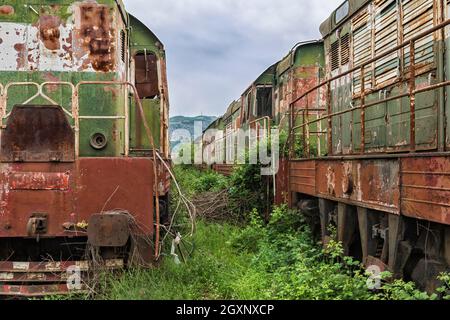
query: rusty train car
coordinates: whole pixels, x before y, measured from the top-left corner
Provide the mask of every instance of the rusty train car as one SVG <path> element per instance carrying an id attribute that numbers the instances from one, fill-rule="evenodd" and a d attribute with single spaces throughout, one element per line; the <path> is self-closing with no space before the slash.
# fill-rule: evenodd
<path id="1" fill-rule="evenodd" d="M 212 166 L 214 170 L 228 176 L 233 170 L 236 155 L 230 150 L 235 143 L 231 137 L 239 129 L 250 129 L 264 132 L 260 138 L 269 137 L 271 128 L 278 127 L 283 130 L 289 130 L 289 118 L 290 102 L 306 88 L 311 88 L 320 83 L 324 76 L 323 70 L 324 60 L 324 54 L 322 41 L 307 41 L 296 44 L 285 57 L 267 69 L 243 92 L 239 98 L 231 103 L 225 114 L 212 123 L 204 132 L 203 143 L 205 159 L 216 161 Z M 287 180 L 283 174 L 278 174 L 279 198 L 287 199 Z M 223 137 L 206 135 L 209 130 L 219 130 L 223 132 Z M 311 96 L 309 103 L 317 103 L 312 99 L 319 99 L 323 100 L 323 96 Z M 282 159 L 282 166 L 286 172 L 287 162 Z M 296 103 L 299 108 L 303 101 Z"/>
<path id="2" fill-rule="evenodd" d="M 336 226 L 338 240 L 343 243 L 345 254 L 358 258 L 367 266 L 377 266 L 381 271 L 389 269 L 395 276 L 416 282 L 420 288 L 431 291 L 438 285 L 437 276 L 450 268 L 450 130 L 450 105 L 448 101 L 449 79 L 449 58 L 450 2 L 441 0 L 347 0 L 319 27 L 324 40 L 300 45 L 277 64 L 273 82 L 271 124 L 287 129 L 289 152 L 284 158 L 277 178 L 281 194 L 278 199 L 302 210 L 315 221 L 323 242 L 327 243 L 332 235 L 329 226 Z M 309 60 L 296 52 L 313 48 Z"/>
<path id="3" fill-rule="evenodd" d="M 167 199 L 170 187 L 169 166 L 168 119 L 169 105 L 164 46 L 151 30 L 126 11 L 122 1 L 104 0 L 92 1 L 48 0 L 34 1 L 0 1 L 0 291 L 0 295 L 14 295 L 29 296 L 67 292 L 67 270 L 74 266 L 85 276 L 92 267 L 92 261 L 101 261 L 101 265 L 108 268 L 151 264 L 157 255 L 159 223 L 168 213 Z"/>
<path id="4" fill-rule="evenodd" d="M 305 91 L 291 102 L 291 141 L 300 140 L 305 147 L 301 156 L 291 156 L 289 166 L 289 189 L 292 204 L 308 208 L 318 207 L 316 213 L 320 218 L 322 239 L 326 242 L 330 236 L 328 225 L 336 225 L 338 240 L 342 241 L 346 254 L 356 256 L 368 266 L 378 266 L 381 271 L 390 270 L 396 276 L 415 281 L 423 289 L 431 291 L 438 285 L 437 277 L 440 272 L 448 271 L 450 262 L 450 182 L 449 133 L 447 125 L 450 116 L 447 98 L 448 83 L 448 45 L 449 5 L 448 1 L 422 0 L 397 1 L 393 0 L 350 0 L 345 2 L 319 27 L 324 39 L 326 79 L 317 86 Z M 296 108 L 293 104 L 319 93 L 326 97 L 326 106 L 315 106 L 320 116 L 312 121 L 308 108 Z M 326 144 L 317 147 L 317 135 L 326 135 Z M 301 112 L 304 120 L 297 124 L 295 114 Z M 319 125 L 323 130 L 315 130 Z"/>

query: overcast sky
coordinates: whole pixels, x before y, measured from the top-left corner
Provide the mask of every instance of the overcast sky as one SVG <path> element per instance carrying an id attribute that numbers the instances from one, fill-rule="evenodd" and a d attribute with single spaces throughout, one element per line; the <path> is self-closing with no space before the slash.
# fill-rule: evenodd
<path id="1" fill-rule="evenodd" d="M 298 41 L 320 39 L 319 26 L 344 0 L 124 0 L 129 12 L 145 23 L 161 40 L 166 47 L 171 105 L 171 116 L 219 115 L 223 114 L 231 101 L 238 98 L 249 85 L 268 67 L 285 56 Z"/>

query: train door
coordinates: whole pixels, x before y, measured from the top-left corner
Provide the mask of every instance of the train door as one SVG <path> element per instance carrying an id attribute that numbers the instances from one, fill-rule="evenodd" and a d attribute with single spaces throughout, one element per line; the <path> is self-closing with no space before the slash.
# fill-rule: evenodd
<path id="1" fill-rule="evenodd" d="M 159 82 L 158 57 L 152 52 L 145 50 L 136 53 L 133 58 L 134 68 L 134 79 L 136 88 L 144 110 L 145 116 L 151 128 L 156 148 L 160 147 L 160 134 L 161 104 Z M 131 142 L 130 146 L 132 153 L 144 153 L 150 151 L 151 147 L 147 137 L 141 116 L 133 99 L 132 98 L 130 113 L 130 124 L 132 129 L 130 133 Z"/>

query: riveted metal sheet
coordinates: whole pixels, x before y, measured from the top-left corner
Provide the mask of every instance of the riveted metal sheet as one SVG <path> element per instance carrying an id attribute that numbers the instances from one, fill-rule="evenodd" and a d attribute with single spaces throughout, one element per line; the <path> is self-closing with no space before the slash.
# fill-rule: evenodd
<path id="1" fill-rule="evenodd" d="M 317 194 L 316 189 L 316 162 L 313 160 L 309 161 L 291 161 L 289 164 L 289 179 L 290 191 L 314 196 Z"/>
<path id="2" fill-rule="evenodd" d="M 439 223 L 450 225 L 450 157 L 429 157 L 427 158 L 405 158 L 401 160 L 402 188 L 401 192 L 402 202 L 402 213 L 407 216 Z"/>

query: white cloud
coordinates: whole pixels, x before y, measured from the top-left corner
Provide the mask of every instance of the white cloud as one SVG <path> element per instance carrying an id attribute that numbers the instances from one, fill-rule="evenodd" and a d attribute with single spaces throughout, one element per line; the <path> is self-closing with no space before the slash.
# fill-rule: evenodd
<path id="1" fill-rule="evenodd" d="M 196 115 L 200 114 L 221 115 L 233 99 L 237 98 L 263 70 L 283 57 L 294 44 L 299 41 L 319 38 L 319 26 L 343 0 L 278 0 L 124 0 L 128 11 L 142 21 L 157 34 L 166 47 L 168 58 L 169 84 L 171 100 L 171 115 Z"/>

